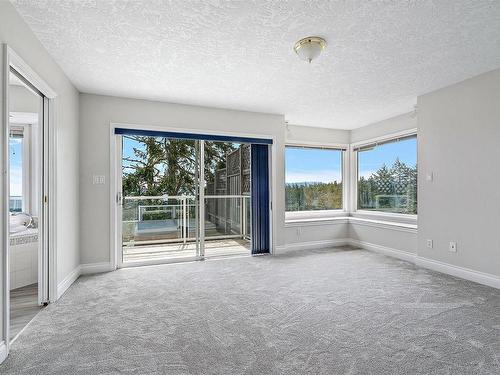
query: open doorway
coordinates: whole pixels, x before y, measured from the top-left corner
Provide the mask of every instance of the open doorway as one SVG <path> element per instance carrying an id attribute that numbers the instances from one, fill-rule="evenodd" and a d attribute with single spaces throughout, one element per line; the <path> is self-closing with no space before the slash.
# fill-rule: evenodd
<path id="1" fill-rule="evenodd" d="M 123 135 L 122 140 L 121 171 L 122 207 L 122 263 L 134 263 L 146 261 L 250 254 L 250 146 L 241 143 L 227 142 L 214 142 L 166 137 L 134 135 Z"/>
<path id="2" fill-rule="evenodd" d="M 39 311 L 47 300 L 48 292 L 47 272 L 46 270 L 47 260 L 44 254 L 43 234 L 44 210 L 43 203 L 44 181 L 44 115 L 45 97 L 19 73 L 11 67 L 9 74 L 8 102 L 9 106 L 9 185 L 9 232 L 8 245 L 9 273 L 9 304 L 10 308 L 9 333 L 9 340 L 13 341 L 17 336 Z"/>
<path id="3" fill-rule="evenodd" d="M 255 254 L 270 252 L 270 222 L 268 153 L 270 141 L 253 138 L 241 138 L 119 128 L 115 128 L 116 162 L 116 215 L 118 267 L 147 264 Z M 257 174 L 253 169 L 254 161 L 258 163 Z"/>

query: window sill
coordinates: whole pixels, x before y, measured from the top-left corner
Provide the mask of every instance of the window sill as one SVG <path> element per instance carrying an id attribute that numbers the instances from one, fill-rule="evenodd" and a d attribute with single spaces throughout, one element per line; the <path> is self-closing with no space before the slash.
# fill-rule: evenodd
<path id="1" fill-rule="evenodd" d="M 334 223 L 338 223 L 338 220 L 341 219 L 345 220 L 350 215 L 343 210 L 319 210 L 315 211 L 293 211 L 285 212 L 285 225 L 292 225 L 303 224 L 316 225 L 327 224 L 327 222 Z"/>
<path id="2" fill-rule="evenodd" d="M 341 209 L 336 209 L 332 210 L 322 210 L 300 211 L 285 211 L 285 220 L 287 221 L 291 220 L 314 219 L 327 219 L 342 216 L 348 216 L 347 212 Z"/>
<path id="3" fill-rule="evenodd" d="M 371 219 L 367 218 L 355 217 L 349 217 L 349 223 L 380 228 L 384 229 L 397 230 L 416 234 L 418 228 L 417 224 L 383 220 Z"/>
<path id="4" fill-rule="evenodd" d="M 291 219 L 285 220 L 285 227 L 295 227 L 302 226 L 323 225 L 354 224 L 373 227 L 383 229 L 396 230 L 416 234 L 418 228 L 416 222 L 414 223 L 403 222 L 383 220 L 377 219 L 348 216 L 344 212 L 344 215 L 335 217 L 311 218 Z"/>
<path id="5" fill-rule="evenodd" d="M 413 225 L 417 226 L 417 215 L 392 213 L 377 211 L 371 211 L 359 210 L 351 213 L 350 217 L 356 218 L 387 222 Z"/>
<path id="6" fill-rule="evenodd" d="M 320 225 L 343 224 L 347 224 L 350 218 L 344 212 L 344 216 L 328 217 L 307 218 L 289 219 L 285 219 L 285 227 L 305 226 L 312 225 Z"/>

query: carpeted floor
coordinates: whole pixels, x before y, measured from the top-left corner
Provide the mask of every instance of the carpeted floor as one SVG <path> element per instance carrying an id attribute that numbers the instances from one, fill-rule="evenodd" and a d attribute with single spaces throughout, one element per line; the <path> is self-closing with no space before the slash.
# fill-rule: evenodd
<path id="1" fill-rule="evenodd" d="M 128 269 L 106 274 L 80 278 L 58 302 L 42 310 L 14 344 L 10 356 L 0 368 L 1 374 L 245 374 L 468 374 L 500 374 L 500 291 L 416 267 L 408 263 L 361 250 L 337 251 L 329 250 L 276 257 L 264 256 Z"/>

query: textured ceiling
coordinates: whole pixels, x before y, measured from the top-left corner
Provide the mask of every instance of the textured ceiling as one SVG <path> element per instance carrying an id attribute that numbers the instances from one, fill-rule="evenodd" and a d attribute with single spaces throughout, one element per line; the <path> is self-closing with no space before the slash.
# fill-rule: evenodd
<path id="1" fill-rule="evenodd" d="M 289 123 L 345 129 L 353 128 L 412 110 L 416 96 L 490 70 L 500 67 L 500 1 L 469 1 L 447 0 L 425 1 L 232 1 L 202 0 L 198 1 L 48 0 L 14 0 L 13 4 L 48 50 L 80 91 L 85 92 L 254 111 L 284 114 Z M 310 65 L 296 57 L 292 49 L 295 41 L 311 34 L 326 38 L 329 44 L 323 55 Z"/>

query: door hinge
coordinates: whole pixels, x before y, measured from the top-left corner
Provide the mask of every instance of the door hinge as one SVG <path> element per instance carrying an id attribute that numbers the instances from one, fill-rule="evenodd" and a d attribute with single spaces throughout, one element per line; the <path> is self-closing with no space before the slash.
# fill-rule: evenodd
<path id="1" fill-rule="evenodd" d="M 48 197 L 46 194 L 44 197 L 44 203 L 47 203 L 48 201 Z"/>

